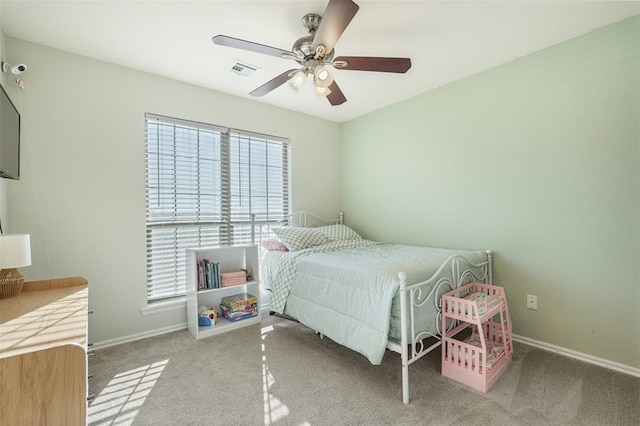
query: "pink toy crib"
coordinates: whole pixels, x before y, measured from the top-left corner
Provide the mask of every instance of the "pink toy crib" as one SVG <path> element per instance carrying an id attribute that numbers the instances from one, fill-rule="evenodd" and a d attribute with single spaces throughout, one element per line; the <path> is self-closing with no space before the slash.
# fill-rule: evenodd
<path id="1" fill-rule="evenodd" d="M 504 289 L 500 287 L 474 282 L 444 294 L 442 298 L 442 374 L 448 377 L 482 392 L 486 393 L 500 377 L 510 363 L 513 351 L 511 329 L 511 322 Z M 470 336 L 467 329 L 471 331 Z"/>

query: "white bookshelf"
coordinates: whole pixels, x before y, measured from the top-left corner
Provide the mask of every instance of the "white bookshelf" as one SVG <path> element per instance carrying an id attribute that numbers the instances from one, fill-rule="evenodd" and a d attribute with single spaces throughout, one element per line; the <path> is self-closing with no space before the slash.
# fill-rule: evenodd
<path id="1" fill-rule="evenodd" d="M 197 340 L 261 322 L 260 306 L 259 263 L 258 248 L 256 244 L 249 246 L 234 246 L 204 249 L 186 249 L 187 319 L 188 329 Z M 252 269 L 253 280 L 240 285 L 215 289 L 197 290 L 198 262 L 205 259 L 219 263 L 221 273 L 237 271 L 248 268 Z M 241 293 L 248 293 L 258 298 L 258 315 L 253 317 L 233 322 L 229 321 L 222 316 L 219 305 L 223 297 L 234 295 Z M 199 314 L 198 310 L 199 306 L 213 307 L 221 314 L 214 326 L 199 326 L 198 322 Z"/>

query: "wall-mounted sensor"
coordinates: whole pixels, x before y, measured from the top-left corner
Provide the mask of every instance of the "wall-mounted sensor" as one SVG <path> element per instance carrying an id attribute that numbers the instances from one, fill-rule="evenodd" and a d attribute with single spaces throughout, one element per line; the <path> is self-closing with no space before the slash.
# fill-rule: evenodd
<path id="1" fill-rule="evenodd" d="M 14 75 L 18 75 L 21 74 L 27 70 L 28 68 L 26 64 L 22 64 L 12 65 L 6 62 L 2 62 L 2 71 L 5 72 L 11 71 Z"/>

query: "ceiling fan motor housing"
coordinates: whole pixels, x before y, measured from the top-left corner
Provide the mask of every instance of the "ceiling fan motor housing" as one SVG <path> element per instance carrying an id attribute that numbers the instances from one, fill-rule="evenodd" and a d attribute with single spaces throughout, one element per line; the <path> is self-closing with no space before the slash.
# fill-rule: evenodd
<path id="1" fill-rule="evenodd" d="M 315 35 L 315 34 L 323 18 L 319 15 L 314 13 L 306 14 L 302 19 L 302 23 L 305 28 L 309 32 L 309 36 L 302 37 L 295 41 L 292 48 L 292 51 L 297 57 L 296 61 L 302 65 L 307 67 L 307 61 L 316 57 L 316 51 L 312 47 Z M 332 51 L 318 56 L 317 59 L 322 63 L 330 62 L 334 56 L 334 51 Z"/>

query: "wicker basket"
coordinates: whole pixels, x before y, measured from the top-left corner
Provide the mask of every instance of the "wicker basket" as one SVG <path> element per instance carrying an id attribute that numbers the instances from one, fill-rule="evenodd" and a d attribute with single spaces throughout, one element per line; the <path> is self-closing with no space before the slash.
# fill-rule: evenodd
<path id="1" fill-rule="evenodd" d="M 17 269 L 13 268 L 11 269 L 5 269 L 0 272 L 0 299 L 14 297 L 20 295 L 23 287 L 24 280 L 24 276 L 17 271 Z"/>

